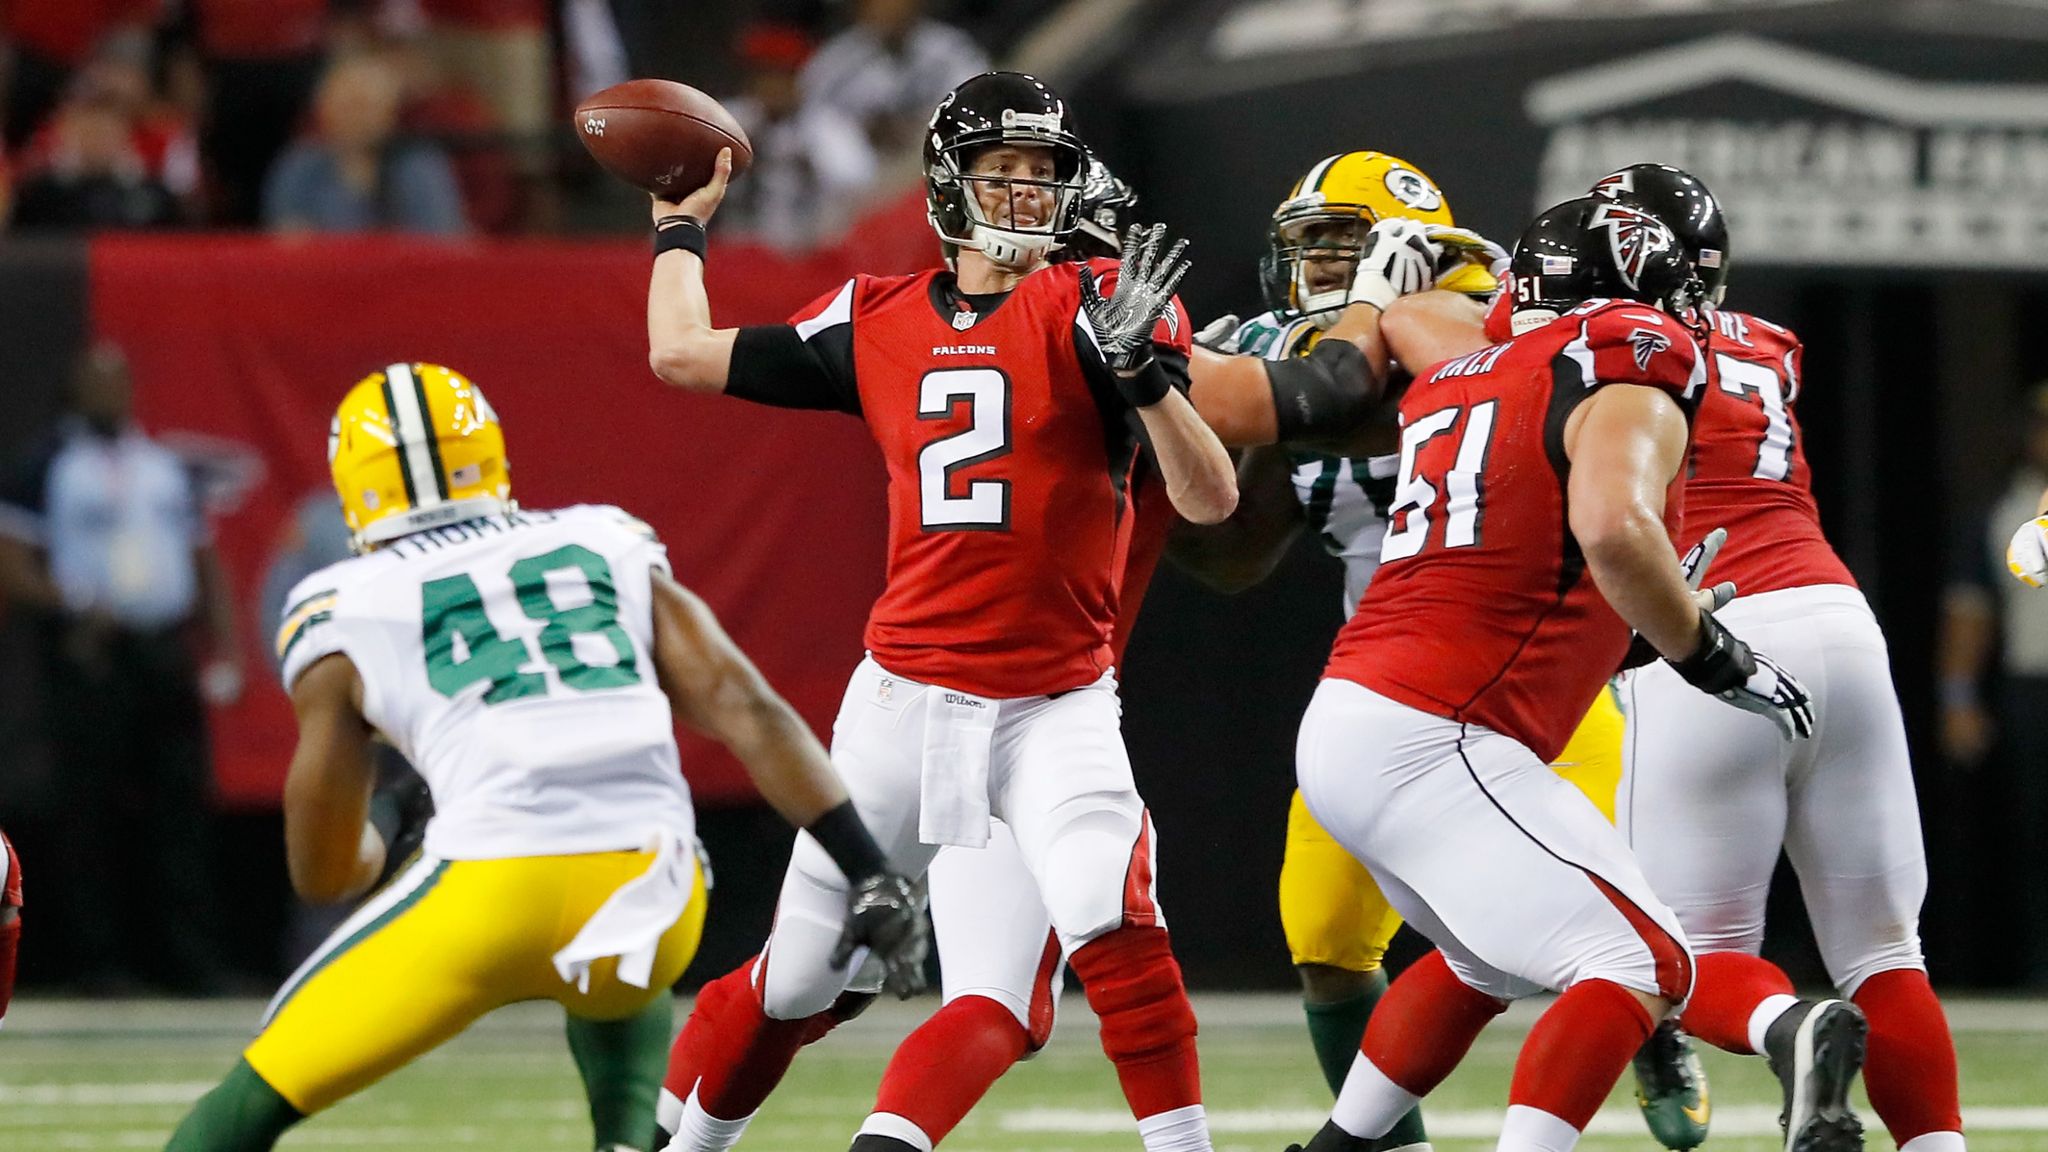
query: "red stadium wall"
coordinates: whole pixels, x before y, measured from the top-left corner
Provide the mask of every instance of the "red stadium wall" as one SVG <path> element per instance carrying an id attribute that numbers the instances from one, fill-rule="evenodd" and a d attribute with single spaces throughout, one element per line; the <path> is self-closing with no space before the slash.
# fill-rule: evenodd
<path id="1" fill-rule="evenodd" d="M 216 536 L 238 593 L 250 686 L 240 702 L 213 715 L 216 770 L 224 799 L 242 807 L 276 804 L 294 727 L 267 650 L 276 621 L 258 619 L 257 594 L 272 558 L 293 544 L 295 505 L 326 484 L 325 436 L 333 405 L 352 382 L 393 360 L 426 360 L 455 366 L 484 387 L 505 422 L 517 499 L 535 507 L 587 501 L 619 504 L 654 525 L 668 546 L 677 577 L 706 597 L 741 644 L 821 733 L 827 730 L 847 673 L 860 656 L 861 622 L 881 583 L 885 515 L 880 464 L 861 425 L 841 416 L 777 411 L 665 389 L 647 371 L 644 319 L 647 254 L 644 242 L 459 244 L 396 239 L 315 240 L 111 238 L 94 241 L 89 257 L 92 332 L 121 342 L 134 364 L 139 419 L 155 434 L 202 435 L 230 457 L 261 459 L 262 476 L 216 520 Z M 796 259 L 755 248 L 715 243 L 707 278 L 719 325 L 775 322 L 855 272 L 910 271 L 936 256 L 918 199 L 882 212 L 845 247 Z M 700 797 L 713 802 L 750 799 L 751 786 L 723 750 L 686 736 L 684 767 Z"/>

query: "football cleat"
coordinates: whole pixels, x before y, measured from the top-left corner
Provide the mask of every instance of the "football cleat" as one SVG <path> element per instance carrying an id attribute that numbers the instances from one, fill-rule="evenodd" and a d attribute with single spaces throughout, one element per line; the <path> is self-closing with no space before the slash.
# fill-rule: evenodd
<path id="1" fill-rule="evenodd" d="M 1661 1022 L 1631 1061 L 1637 1083 L 1636 1099 L 1647 1126 L 1654 1138 L 1671 1152 L 1687 1152 L 1703 1143 L 1708 1136 L 1711 1106 L 1707 1076 L 1688 1035 L 1671 1019 Z"/>
<path id="2" fill-rule="evenodd" d="M 1804 1002 L 1780 1016 L 1765 1033 L 1765 1055 L 1784 1090 L 1784 1109 L 1779 1120 L 1785 1133 L 1785 1152 L 1861 1152 L 1864 1146 L 1862 1126 L 1850 1106 L 1847 1093 L 1863 1062 L 1868 1025 L 1861 1010 L 1849 1002 L 1833 999 Z"/>

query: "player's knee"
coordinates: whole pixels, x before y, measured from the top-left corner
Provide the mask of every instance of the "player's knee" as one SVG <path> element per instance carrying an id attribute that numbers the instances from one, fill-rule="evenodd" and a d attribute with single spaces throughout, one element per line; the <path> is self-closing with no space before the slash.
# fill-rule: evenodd
<path id="1" fill-rule="evenodd" d="M 1828 963 L 1831 980 L 1844 997 L 1853 997 L 1866 980 L 1885 972 L 1899 970 L 1925 971 L 1925 959 L 1916 933 L 1901 939 L 1887 940 L 1862 951 L 1847 964 Z"/>
<path id="2" fill-rule="evenodd" d="M 1103 1050 L 1113 1060 L 1140 1060 L 1164 1053 L 1194 1040 L 1196 1021 L 1163 929 L 1131 927 L 1110 933 L 1074 952 L 1071 961 L 1089 1002 L 1100 1019 Z"/>
<path id="3" fill-rule="evenodd" d="M 1317 963 L 1306 963 L 1295 966 L 1301 982 L 1305 1000 L 1313 1004 L 1332 1004 L 1353 1000 L 1366 995 L 1374 982 L 1377 965 L 1370 971 L 1359 971 Z"/>

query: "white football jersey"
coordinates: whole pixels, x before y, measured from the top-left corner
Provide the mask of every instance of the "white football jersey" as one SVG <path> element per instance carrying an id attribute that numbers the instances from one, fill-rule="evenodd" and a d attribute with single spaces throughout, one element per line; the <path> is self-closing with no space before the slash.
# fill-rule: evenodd
<path id="1" fill-rule="evenodd" d="M 1346 569 L 1344 611 L 1347 619 L 1352 615 L 1377 569 L 1399 468 L 1398 454 L 1353 458 L 1292 451 L 1293 483 L 1309 527 L 1318 536 L 1327 552 L 1343 561 Z M 1267 312 L 1242 324 L 1224 346 L 1224 350 L 1278 361 L 1307 351 L 1320 331 L 1308 319 Z"/>
<path id="2" fill-rule="evenodd" d="M 323 655 L 344 653 L 362 678 L 365 718 L 415 766 L 430 787 L 437 812 L 426 829 L 425 852 L 441 859 L 483 859 L 644 849 L 656 835 L 694 837 L 694 819 L 673 736 L 671 710 L 653 668 L 652 570 L 668 571 L 665 550 L 646 525 L 615 507 L 578 506 L 557 510 L 518 510 L 415 533 L 307 576 L 290 594 L 277 642 L 286 688 Z"/>

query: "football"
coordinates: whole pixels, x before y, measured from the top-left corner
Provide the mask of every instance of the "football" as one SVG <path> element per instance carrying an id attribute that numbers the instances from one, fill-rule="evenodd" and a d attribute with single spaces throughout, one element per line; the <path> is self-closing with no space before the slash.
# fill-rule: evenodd
<path id="1" fill-rule="evenodd" d="M 641 79 L 622 83 L 593 94 L 579 105 L 572 118 L 579 139 L 602 167 L 636 187 L 669 198 L 679 198 L 709 182 L 719 149 L 729 147 L 733 150 L 733 176 L 744 173 L 753 158 L 750 142 L 741 126 L 716 100 L 687 85 L 661 79 Z"/>

